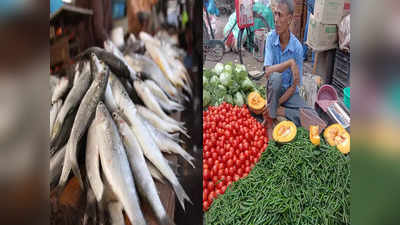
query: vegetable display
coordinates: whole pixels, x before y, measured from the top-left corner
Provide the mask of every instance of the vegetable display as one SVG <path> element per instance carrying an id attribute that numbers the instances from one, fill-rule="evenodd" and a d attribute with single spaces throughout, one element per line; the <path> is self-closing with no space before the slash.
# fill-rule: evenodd
<path id="1" fill-rule="evenodd" d="M 203 210 L 207 211 L 209 207 L 218 195 L 223 194 L 228 186 L 237 181 L 241 178 L 246 177 L 260 157 L 262 153 L 267 147 L 268 139 L 265 135 L 266 133 L 265 128 L 251 116 L 249 111 L 246 106 L 241 107 L 232 105 L 227 103 L 223 103 L 219 106 L 210 106 L 207 110 L 203 112 Z"/>
<path id="2" fill-rule="evenodd" d="M 236 105 L 241 106 L 246 103 L 246 98 L 250 92 L 257 91 L 264 99 L 266 94 L 265 87 L 261 85 L 257 85 L 252 81 L 248 78 L 246 69 L 244 65 L 240 64 L 236 64 L 228 63 L 227 64 L 217 63 L 214 68 L 210 69 L 204 69 L 203 74 L 203 91 L 207 91 L 207 94 L 203 95 L 203 107 L 204 109 L 211 105 L 216 106 L 224 102 Z"/>
<path id="3" fill-rule="evenodd" d="M 300 224 L 304 225 L 327 224 L 350 224 L 350 186 L 351 180 L 350 165 L 350 157 L 342 154 L 338 151 L 321 140 L 321 147 L 316 147 L 310 142 L 308 131 L 299 127 L 296 140 L 288 144 L 280 145 L 273 141 L 269 142 L 268 147 L 259 161 L 246 178 L 240 180 L 226 189 L 225 194 L 217 198 L 205 214 L 205 220 L 206 224 L 220 225 L 224 224 L 229 225 L 250 224 L 254 225 L 277 224 Z"/>

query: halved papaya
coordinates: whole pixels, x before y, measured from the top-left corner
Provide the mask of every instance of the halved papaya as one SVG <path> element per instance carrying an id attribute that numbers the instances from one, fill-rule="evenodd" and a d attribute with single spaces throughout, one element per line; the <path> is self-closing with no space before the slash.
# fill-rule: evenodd
<path id="1" fill-rule="evenodd" d="M 330 146 L 336 146 L 341 153 L 346 154 L 350 152 L 350 134 L 339 124 L 334 124 L 325 129 L 324 133 L 324 137 Z"/>
<path id="2" fill-rule="evenodd" d="M 287 143 L 292 141 L 296 136 L 297 132 L 297 128 L 295 124 L 293 122 L 289 121 L 283 121 L 278 124 L 275 127 L 273 131 L 273 138 L 276 142 L 281 143 Z"/>

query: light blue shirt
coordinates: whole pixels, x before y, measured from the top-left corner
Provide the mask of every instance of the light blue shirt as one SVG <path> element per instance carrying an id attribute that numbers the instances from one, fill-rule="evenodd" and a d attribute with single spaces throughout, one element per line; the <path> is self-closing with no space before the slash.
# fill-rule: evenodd
<path id="1" fill-rule="evenodd" d="M 297 38 L 290 32 L 290 37 L 288 45 L 284 51 L 281 50 L 281 47 L 279 37 L 275 30 L 271 30 L 273 31 L 269 32 L 266 39 L 265 52 L 264 66 L 270 66 L 282 63 L 291 59 L 295 60 L 299 70 L 300 81 L 300 85 L 302 84 L 303 64 L 303 48 L 301 44 Z M 293 77 L 292 72 L 290 68 L 289 68 L 282 73 L 282 86 L 285 91 L 292 85 L 293 81 Z M 296 88 L 296 94 L 299 90 L 299 87 Z"/>

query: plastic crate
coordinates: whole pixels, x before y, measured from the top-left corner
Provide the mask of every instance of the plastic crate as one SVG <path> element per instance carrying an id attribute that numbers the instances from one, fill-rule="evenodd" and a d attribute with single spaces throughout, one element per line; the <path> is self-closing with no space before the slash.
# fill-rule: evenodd
<path id="1" fill-rule="evenodd" d="M 351 67 L 350 54 L 347 53 L 340 50 L 336 50 L 334 67 L 334 71 L 340 71 L 345 74 L 344 78 L 345 77 L 349 78 L 350 76 Z"/>

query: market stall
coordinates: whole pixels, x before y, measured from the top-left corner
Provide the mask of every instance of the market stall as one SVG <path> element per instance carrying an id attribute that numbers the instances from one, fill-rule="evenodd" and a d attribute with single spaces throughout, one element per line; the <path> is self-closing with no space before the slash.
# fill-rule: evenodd
<path id="1" fill-rule="evenodd" d="M 350 135 L 350 100 L 349 86 L 350 70 L 349 1 L 315 0 L 314 16 L 307 20 L 308 1 L 296 0 L 294 7 L 293 19 L 290 30 L 302 44 L 306 44 L 317 54 L 312 64 L 306 59 L 303 65 L 302 81 L 298 92 L 311 110 L 304 108 L 300 109 L 300 125 L 281 116 L 273 125 L 272 139 L 268 139 L 266 125 L 262 114 L 268 102 L 265 77 L 255 78 L 251 66 L 224 61 L 204 68 L 203 75 L 203 205 L 205 224 L 350 224 L 350 178 L 351 174 Z M 277 2 L 270 0 L 270 6 L 273 12 Z M 328 17 L 335 22 L 324 21 Z M 319 115 L 312 114 L 314 109 Z"/>
<path id="2" fill-rule="evenodd" d="M 195 126 L 197 121 L 189 120 L 198 108 L 193 100 L 198 98 L 198 80 L 195 73 L 196 61 L 191 61 L 193 54 L 187 52 L 188 40 L 177 38 L 192 32 L 187 26 L 193 16 L 191 10 L 186 16 L 184 23 L 173 29 L 168 25 L 154 23 L 157 13 L 152 6 L 148 20 L 152 25 L 144 24 L 136 35 L 129 32 L 130 23 L 127 19 L 125 13 L 114 9 L 115 17 L 113 31 L 106 35 L 110 38 L 98 45 L 93 41 L 86 49 L 66 47 L 53 49 L 52 56 L 61 55 L 66 57 L 57 60 L 58 69 L 51 69 L 50 84 L 51 93 L 50 122 L 50 176 L 51 224 L 121 224 L 166 224 L 182 224 L 178 219 L 188 219 L 199 220 L 196 216 L 202 213 L 192 212 L 201 197 L 201 193 L 189 183 L 188 177 L 197 178 L 199 185 L 201 181 L 201 161 L 195 146 L 199 145 L 191 135 L 196 135 Z M 56 31 L 52 38 L 71 37 L 71 31 L 78 26 L 81 21 L 87 19 L 91 20 L 103 12 L 97 7 L 92 11 L 71 5 L 65 5 L 50 17 L 61 22 L 53 23 Z M 77 18 L 67 26 L 65 21 L 71 19 L 73 13 L 84 14 L 81 19 Z M 193 2 L 187 1 L 185 11 L 192 7 Z M 181 218 L 174 216 L 186 211 L 190 212 Z M 123 2 L 130 5 L 129 9 L 135 6 L 131 1 Z M 120 6 L 121 0 L 114 3 Z M 122 19 L 129 23 L 121 23 Z M 66 39 L 69 45 L 71 39 Z M 72 33 L 78 37 L 79 33 Z"/>
<path id="3" fill-rule="evenodd" d="M 296 222 L 300 224 L 350 224 L 350 135 L 342 125 L 332 122 L 328 125 L 323 121 L 302 120 L 302 127 L 298 127 L 291 121 L 282 121 L 274 127 L 272 140 L 268 140 L 260 115 L 266 104 L 265 89 L 249 79 L 245 67 L 239 64 L 218 64 L 212 69 L 204 69 L 203 74 L 203 204 L 205 224 L 212 224 L 291 224 Z"/>

